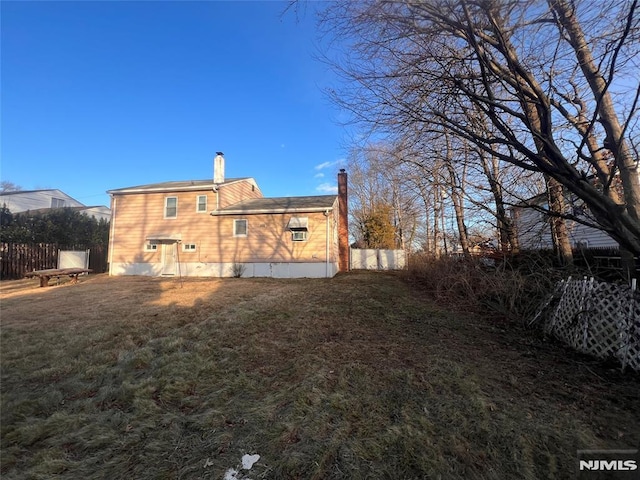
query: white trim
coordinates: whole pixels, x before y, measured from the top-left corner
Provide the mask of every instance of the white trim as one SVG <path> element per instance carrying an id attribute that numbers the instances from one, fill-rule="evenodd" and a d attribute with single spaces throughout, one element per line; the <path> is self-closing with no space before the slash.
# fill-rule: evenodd
<path id="1" fill-rule="evenodd" d="M 158 250 L 158 243 L 151 241 L 146 241 L 143 247 L 144 252 L 152 253 L 153 252 L 157 252 Z"/>
<path id="2" fill-rule="evenodd" d="M 208 213 L 208 197 L 205 193 L 205 195 L 197 195 L 196 198 L 196 213 Z M 204 205 L 204 209 L 202 210 L 199 209 L 200 205 L 200 198 L 202 198 L 203 196 L 205 200 Z"/>
<path id="3" fill-rule="evenodd" d="M 325 236 L 326 240 L 325 245 L 325 265 L 326 263 L 325 272 L 325 276 L 329 278 L 329 250 L 330 246 L 329 239 L 329 210 L 328 210 L 324 213 L 326 220 L 326 229 Z"/>
<path id="4" fill-rule="evenodd" d="M 67 205 L 65 199 L 60 198 L 56 197 L 51 197 L 50 202 L 51 200 L 51 209 L 56 209 L 63 208 Z"/>
<path id="5" fill-rule="evenodd" d="M 165 196 L 164 199 L 164 203 L 163 218 L 166 219 L 176 219 L 178 215 L 178 197 L 176 196 Z M 171 199 L 175 199 L 175 216 L 167 216 L 168 200 Z"/>
<path id="6" fill-rule="evenodd" d="M 161 257 L 162 261 L 161 266 L 161 276 L 174 276 L 180 271 L 178 261 L 177 247 L 177 243 L 163 243 Z"/>
<path id="7" fill-rule="evenodd" d="M 234 210 L 226 209 L 218 211 L 211 211 L 210 215 L 214 216 L 231 215 L 246 215 L 259 214 L 282 213 L 313 213 L 324 212 L 328 210 L 333 210 L 334 207 L 328 207 L 323 207 L 288 208 L 288 207 L 283 208 L 261 209 L 238 209 Z"/>
<path id="8" fill-rule="evenodd" d="M 291 230 L 292 236 L 292 241 L 295 242 L 306 242 L 307 240 L 307 236 L 308 232 L 305 230 L 293 230 L 292 232 Z M 300 238 L 296 238 L 297 235 Z"/>
<path id="9" fill-rule="evenodd" d="M 113 251 L 115 228 L 116 208 L 117 200 L 115 196 L 111 195 L 111 206 L 110 233 L 108 243 L 108 263 L 109 275 L 112 275 Z"/>
<path id="10" fill-rule="evenodd" d="M 197 250 L 197 245 L 194 243 L 182 243 L 182 251 L 187 253 L 196 252 Z"/>
<path id="11" fill-rule="evenodd" d="M 236 237 L 243 238 L 248 236 L 248 220 L 246 219 L 234 219 L 233 224 L 233 237 Z M 245 233 L 243 234 L 238 234 L 237 231 L 237 223 L 240 222 L 245 222 Z"/>
<path id="12" fill-rule="evenodd" d="M 575 248 L 581 249 L 585 249 L 589 248 L 589 240 L 585 238 L 581 238 L 575 242 Z"/>

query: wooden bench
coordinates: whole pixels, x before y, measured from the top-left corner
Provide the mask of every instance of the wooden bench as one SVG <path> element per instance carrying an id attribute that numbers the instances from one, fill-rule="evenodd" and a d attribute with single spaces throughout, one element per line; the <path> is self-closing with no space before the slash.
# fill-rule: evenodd
<path id="1" fill-rule="evenodd" d="M 79 274 L 90 273 L 92 269 L 76 268 L 65 268 L 63 269 L 51 269 L 37 270 L 27 273 L 25 276 L 29 278 L 34 277 L 39 277 L 40 283 L 40 287 L 45 287 L 49 285 L 49 279 L 54 278 L 59 279 L 60 277 L 67 276 L 71 277 L 71 283 L 77 283 Z"/>

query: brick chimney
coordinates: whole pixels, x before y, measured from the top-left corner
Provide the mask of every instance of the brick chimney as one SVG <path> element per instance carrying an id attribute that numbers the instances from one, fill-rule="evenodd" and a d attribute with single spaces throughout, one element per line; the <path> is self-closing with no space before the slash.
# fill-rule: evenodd
<path id="1" fill-rule="evenodd" d="M 338 233 L 339 271 L 349 271 L 350 263 L 349 261 L 350 253 L 348 225 L 348 207 L 347 174 L 344 168 L 339 170 L 338 177 Z"/>
<path id="2" fill-rule="evenodd" d="M 224 156 L 223 152 L 216 152 L 216 157 L 214 158 L 213 179 L 214 184 L 219 184 L 224 183 L 224 169 L 225 163 Z"/>

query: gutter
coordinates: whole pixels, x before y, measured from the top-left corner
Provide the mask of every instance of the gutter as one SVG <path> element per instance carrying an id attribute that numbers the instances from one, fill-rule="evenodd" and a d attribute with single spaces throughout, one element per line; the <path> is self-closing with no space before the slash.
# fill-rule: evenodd
<path id="1" fill-rule="evenodd" d="M 223 215 L 240 215 L 261 214 L 284 213 L 323 213 L 334 208 L 333 207 L 329 208 L 325 207 L 307 207 L 305 208 L 284 208 L 262 209 L 242 209 L 215 211 L 210 212 L 210 215 L 214 216 Z"/>
<path id="2" fill-rule="evenodd" d="M 330 218 L 329 214 L 330 210 L 328 208 L 324 213 L 324 214 L 326 218 L 326 238 L 325 257 L 326 261 L 325 268 L 325 274 L 326 278 L 329 278 L 329 223 L 329 218 Z"/>

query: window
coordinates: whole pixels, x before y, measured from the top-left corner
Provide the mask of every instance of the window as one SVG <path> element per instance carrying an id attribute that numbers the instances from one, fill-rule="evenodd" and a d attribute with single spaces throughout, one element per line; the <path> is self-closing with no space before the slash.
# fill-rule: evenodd
<path id="1" fill-rule="evenodd" d="M 153 252 L 157 251 L 158 247 L 158 245 L 157 243 L 147 242 L 144 246 L 144 251 L 147 252 Z"/>
<path id="2" fill-rule="evenodd" d="M 166 197 L 165 200 L 165 218 L 176 218 L 177 216 L 177 197 Z"/>
<path id="3" fill-rule="evenodd" d="M 296 230 L 292 231 L 292 240 L 295 241 L 306 241 L 307 239 L 307 231 L 305 230 L 299 230 L 295 231 Z"/>
<path id="4" fill-rule="evenodd" d="M 56 198 L 51 198 L 51 208 L 63 208 L 65 205 L 65 201 L 64 199 Z"/>
<path id="5" fill-rule="evenodd" d="M 292 234 L 292 241 L 296 242 L 307 241 L 308 225 L 308 217 L 291 217 L 288 224 L 288 228 Z"/>
<path id="6" fill-rule="evenodd" d="M 182 250 L 185 252 L 195 252 L 196 250 L 196 244 L 184 244 L 183 242 L 182 246 Z"/>
<path id="7" fill-rule="evenodd" d="M 205 195 L 199 195 L 197 198 L 197 210 L 195 210 L 199 213 L 206 212 L 207 210 L 207 196 Z"/>
<path id="8" fill-rule="evenodd" d="M 247 220 L 245 219 L 238 219 L 234 220 L 234 236 L 239 237 L 246 237 L 247 235 Z"/>

